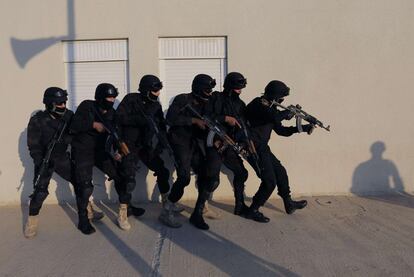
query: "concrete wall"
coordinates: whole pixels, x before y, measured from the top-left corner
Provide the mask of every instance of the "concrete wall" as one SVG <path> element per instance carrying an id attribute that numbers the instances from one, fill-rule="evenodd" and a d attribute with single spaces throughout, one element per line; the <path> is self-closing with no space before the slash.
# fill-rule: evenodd
<path id="1" fill-rule="evenodd" d="M 411 138 L 414 134 L 411 106 L 414 101 L 411 78 L 414 72 L 414 3 L 409 0 L 357 0 L 337 1 L 319 0 L 285 1 L 199 1 L 181 0 L 159 1 L 71 1 L 41 1 L 3 0 L 0 5 L 0 62 L 2 108 L 0 112 L 1 131 L 0 160 L 0 204 L 25 202 L 32 186 L 33 166 L 26 147 L 26 126 L 33 111 L 42 108 L 41 97 L 45 88 L 52 85 L 65 86 L 62 40 L 81 39 L 129 38 L 130 88 L 136 89 L 139 77 L 147 73 L 158 74 L 158 36 L 227 36 L 228 48 L 228 71 L 241 71 L 248 79 L 248 86 L 243 92 L 243 99 L 247 102 L 259 94 L 270 79 L 282 79 L 292 88 L 288 103 L 300 103 L 304 108 L 332 126 L 331 133 L 318 129 L 310 136 L 302 134 L 287 138 L 272 136 L 271 147 L 288 169 L 293 192 L 297 194 L 339 194 L 386 191 L 394 190 L 394 183 L 408 191 L 414 191 L 413 175 L 414 153 Z M 59 188 L 52 182 L 48 202 L 72 199 L 69 185 L 58 178 Z M 154 180 L 151 173 L 145 186 L 145 170 L 142 170 L 135 198 L 141 200 L 151 198 Z M 232 196 L 232 191 L 227 177 L 223 175 L 221 185 L 216 194 L 215 198 Z M 108 182 L 108 189 L 98 185 L 95 197 L 117 199 Z M 246 193 L 251 196 L 258 187 L 258 180 L 251 170 Z M 194 198 L 194 186 L 190 185 L 185 197 Z M 11 46 L 16 39 L 26 41 L 19 46 Z M 104 177 L 97 172 L 97 182 L 102 183 Z"/>

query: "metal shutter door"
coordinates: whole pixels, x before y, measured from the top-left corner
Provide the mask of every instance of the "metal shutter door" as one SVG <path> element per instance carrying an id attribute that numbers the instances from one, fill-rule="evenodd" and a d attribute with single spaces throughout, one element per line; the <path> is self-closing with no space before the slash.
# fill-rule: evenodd
<path id="1" fill-rule="evenodd" d="M 161 101 L 165 110 L 168 107 L 170 103 L 177 94 L 191 92 L 191 84 L 194 76 L 201 73 L 209 75 L 216 79 L 217 85 L 215 89 L 220 91 L 222 84 L 223 73 L 222 70 L 222 61 L 219 59 L 190 59 L 186 60 L 160 60 L 160 76 L 164 84 Z"/>
<path id="2" fill-rule="evenodd" d="M 89 99 L 93 99 L 96 86 L 100 83 L 111 83 L 117 87 L 120 94 L 119 100 L 128 92 L 128 41 L 125 39 L 111 39 L 109 40 L 96 40 L 70 41 L 64 42 L 64 63 L 65 61 L 67 87 L 69 94 L 69 107 L 74 110 L 83 100 Z M 116 101 L 115 106 L 120 102 Z"/>
<path id="3" fill-rule="evenodd" d="M 91 62 L 69 63 L 67 65 L 67 76 L 69 96 L 69 101 L 71 109 L 75 110 L 78 105 L 84 100 L 89 99 L 94 99 L 95 88 L 100 83 L 110 83 L 118 88 L 119 94 L 115 106 L 119 103 L 119 100 L 123 98 L 127 91 L 127 63 L 124 61 L 108 61 L 106 62 Z"/>

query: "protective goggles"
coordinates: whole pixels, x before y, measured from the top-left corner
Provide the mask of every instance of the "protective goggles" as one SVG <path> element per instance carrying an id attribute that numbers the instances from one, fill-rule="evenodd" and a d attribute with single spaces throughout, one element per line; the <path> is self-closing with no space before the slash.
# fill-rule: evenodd
<path id="1" fill-rule="evenodd" d="M 163 87 L 163 86 L 162 82 L 156 82 L 152 83 L 151 87 L 151 91 L 157 92 L 158 91 L 162 89 Z"/>

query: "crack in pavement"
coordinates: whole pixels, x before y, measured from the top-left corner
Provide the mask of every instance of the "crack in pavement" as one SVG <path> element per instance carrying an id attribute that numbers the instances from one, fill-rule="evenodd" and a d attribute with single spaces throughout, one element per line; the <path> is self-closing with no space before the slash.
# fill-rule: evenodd
<path id="1" fill-rule="evenodd" d="M 155 244 L 154 252 L 151 265 L 152 270 L 151 272 L 151 276 L 155 277 L 162 276 L 160 272 L 161 260 L 161 256 L 163 249 L 164 243 L 168 235 L 168 229 L 164 225 L 160 225 L 158 237 Z"/>

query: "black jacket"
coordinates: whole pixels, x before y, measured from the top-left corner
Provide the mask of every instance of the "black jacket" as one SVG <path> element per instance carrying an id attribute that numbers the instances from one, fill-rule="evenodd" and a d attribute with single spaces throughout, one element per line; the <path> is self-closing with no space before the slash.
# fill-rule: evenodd
<path id="1" fill-rule="evenodd" d="M 208 129 L 204 130 L 204 131 L 192 124 L 192 118 L 197 118 L 185 105 L 191 105 L 197 112 L 203 116 L 206 115 L 210 115 L 214 114 L 214 109 L 213 104 L 218 92 L 214 92 L 210 99 L 206 102 L 199 99 L 192 93 L 185 93 L 177 95 L 174 99 L 168 110 L 166 117 L 167 123 L 170 127 L 169 131 L 169 135 L 171 143 L 181 145 L 190 145 L 192 139 L 194 138 L 204 140 L 206 139 L 208 133 Z"/>
<path id="2" fill-rule="evenodd" d="M 55 118 L 47 111 L 41 111 L 37 112 L 34 116 L 32 116 L 28 124 L 27 131 L 27 143 L 30 155 L 33 159 L 35 164 L 38 165 L 40 164 L 47 149 L 47 147 L 58 130 L 63 127 L 63 122 L 66 121 L 69 125 L 74 113 L 68 109 L 65 114 L 62 118 Z M 63 135 L 62 139 L 56 144 L 53 152 L 51 158 L 64 154 L 66 152 L 68 145 L 71 141 L 72 138 L 69 134 L 69 128 L 67 128 Z"/>
<path id="3" fill-rule="evenodd" d="M 248 104 L 246 108 L 246 116 L 250 124 L 251 128 L 252 137 L 257 146 L 267 145 L 270 139 L 272 130 L 273 130 L 279 135 L 286 137 L 298 132 L 297 127 L 287 127 L 282 125 L 282 116 L 279 110 L 274 107 L 270 107 L 263 104 L 261 97 L 257 97 Z"/>
<path id="4" fill-rule="evenodd" d="M 144 146 L 147 147 L 155 147 L 152 144 L 152 139 L 155 134 L 153 127 L 147 118 L 146 119 L 143 113 L 153 120 L 160 132 L 166 132 L 166 124 L 163 113 L 162 107 L 158 101 L 156 102 L 150 101 L 143 93 L 129 93 L 122 100 L 116 111 L 116 123 L 119 128 L 121 136 L 129 147 L 134 147 L 139 148 Z"/>
<path id="5" fill-rule="evenodd" d="M 112 108 L 103 114 L 95 101 L 91 100 L 84 100 L 79 106 L 74 114 L 72 122 L 70 126 L 70 131 L 73 136 L 72 146 L 78 149 L 86 150 L 91 151 L 96 151 L 94 149 L 105 150 L 106 142 L 109 134 L 107 132 L 99 133 L 93 128 L 93 122 L 99 122 L 103 123 L 102 120 L 106 122 L 104 123 L 111 126 L 107 126 L 113 128 L 114 128 L 114 120 L 115 110 Z M 98 112 L 100 116 L 97 115 Z"/>
<path id="6" fill-rule="evenodd" d="M 215 117 L 220 124 L 224 127 L 227 134 L 234 138 L 238 137 L 242 134 L 242 130 L 239 127 L 235 126 L 232 127 L 225 122 L 225 117 L 230 116 L 236 118 L 242 125 L 242 122 L 246 123 L 246 105 L 240 98 L 240 96 L 234 93 L 230 94 L 227 90 L 217 94 L 214 104 L 214 113 L 213 117 Z"/>

